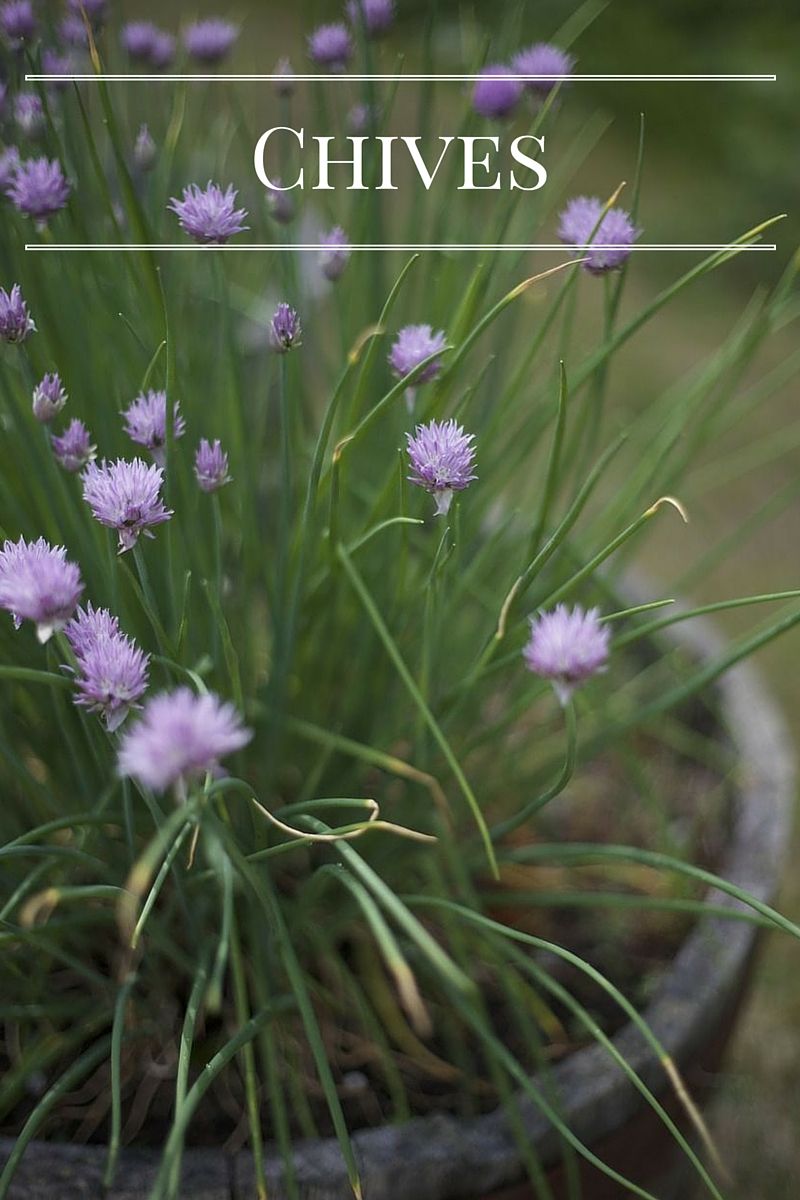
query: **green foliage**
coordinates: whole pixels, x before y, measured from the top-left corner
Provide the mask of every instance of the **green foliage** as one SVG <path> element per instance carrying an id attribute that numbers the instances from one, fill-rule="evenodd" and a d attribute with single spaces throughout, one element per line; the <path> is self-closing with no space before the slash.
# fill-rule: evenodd
<path id="1" fill-rule="evenodd" d="M 624 782 L 615 821 L 624 832 L 636 811 L 647 751 L 671 740 L 712 764 L 722 794 L 735 768 L 710 725 L 694 728 L 696 712 L 714 713 L 713 683 L 722 671 L 800 620 L 796 603 L 702 666 L 672 652 L 662 629 L 693 614 L 650 614 L 681 589 L 669 580 L 646 602 L 632 604 L 623 580 L 645 538 L 679 538 L 682 487 L 726 477 L 723 436 L 797 370 L 798 361 L 746 387 L 760 345 L 799 315 L 792 262 L 770 292 L 759 289 L 719 349 L 661 395 L 632 397 L 616 364 L 631 340 L 770 229 L 767 219 L 633 304 L 624 290 L 636 257 L 615 277 L 590 277 L 566 254 L 557 264 L 520 253 L 354 255 L 336 288 L 321 285 L 315 259 L 296 253 L 23 252 L 39 235 L 6 208 L 0 258 L 3 285 L 20 282 L 39 329 L 22 348 L 4 347 L 0 375 L 0 512 L 5 536 L 47 537 L 80 563 L 88 599 L 117 613 L 123 629 L 153 654 L 152 690 L 186 684 L 233 699 L 256 734 L 224 779 L 197 784 L 183 802 L 142 791 L 115 776 L 116 737 L 72 703 L 63 655 L 0 622 L 2 911 L 0 957 L 6 982 L 0 1013 L 17 1028 L 16 1053 L 0 1084 L 0 1114 L 23 1125 L 17 1151 L 0 1178 L 2 1200 L 22 1152 L 71 1091 L 105 1062 L 110 1103 L 95 1124 L 108 1136 L 110 1184 L 136 1084 L 136 1054 L 174 1047 L 175 1093 L 162 1120 L 164 1156 L 152 1200 L 177 1197 L 183 1148 L 199 1109 L 222 1077 L 247 1122 L 263 1193 L 263 1140 L 277 1142 L 292 1195 L 291 1139 L 331 1131 L 339 1140 L 355 1196 L 360 1186 L 349 1134 L 364 1117 L 348 1100 L 340 1035 L 369 1047 L 381 1119 L 402 1119 L 414 1111 L 411 1080 L 455 1077 L 462 1112 L 478 1105 L 464 1079 L 487 1078 L 512 1115 L 520 1087 L 560 1130 L 569 1171 L 579 1155 L 642 1197 L 581 1143 L 529 1077 L 553 1028 L 551 1006 L 610 1048 L 594 1014 L 525 951 L 545 944 L 487 917 L 486 877 L 543 861 L 630 861 L 681 875 L 687 890 L 650 898 L 654 907 L 704 912 L 701 885 L 727 886 L 688 861 L 694 844 L 641 848 L 550 844 L 548 816 L 601 756 Z M 227 183 L 251 134 L 228 88 L 143 90 L 97 83 L 66 93 L 43 141 L 77 183 L 72 204 L 41 240 L 159 242 L 178 238 L 165 202 L 198 176 Z M 143 387 L 162 387 L 181 405 L 189 433 L 167 441 L 167 497 L 176 515 L 126 561 L 82 501 L 79 479 L 62 474 L 30 409 L 31 381 L 56 368 L 104 458 L 131 455 L 118 414 Z M 598 604 L 616 632 L 610 670 L 579 693 L 565 714 L 521 665 L 529 614 L 562 601 Z M 414 422 L 453 416 L 476 435 L 478 480 L 436 519 L 429 496 L 408 485 L 403 436 Z M 423 320 L 448 333 L 441 375 L 418 387 L 413 419 L 384 360 L 396 329 Z M 486 214 L 485 239 L 532 241 L 551 227 L 557 190 L 504 196 Z M 476 213 L 467 197 L 448 204 L 432 193 L 402 215 L 417 240 L 474 236 Z M 337 192 L 319 218 L 371 241 L 401 218 Z M 234 482 L 212 498 L 197 490 L 191 457 L 199 437 L 223 439 Z M 304 345 L 285 357 L 269 353 L 265 323 L 279 299 L 301 312 Z M 136 179 L 127 166 L 139 122 L 146 119 L 163 150 L 152 177 Z M 255 241 L 280 241 L 249 175 L 240 176 Z M 527 911 L 582 902 L 569 887 L 550 893 L 545 879 L 515 899 Z M 633 1080 L 685 1149 L 712 1197 L 719 1189 L 653 1094 Z M 768 590 L 698 610 L 797 599 L 788 578 Z M 552 945 L 574 963 L 641 1025 L 634 1008 L 594 966 Z M 515 1036 L 501 1038 L 484 992 L 502 995 Z M 753 900 L 754 919 L 799 936 L 795 925 Z M 551 132 L 562 118 L 562 102 L 522 121 Z M 624 915 L 630 904 L 612 875 L 600 901 Z M 547 1196 L 547 1183 L 515 1124 L 534 1189 Z M 25 1084 L 38 1072 L 48 1081 L 41 1100 L 28 1103 Z M 323 96 L 333 122 L 344 120 L 339 87 Z M 668 806 L 669 778 L 655 801 Z M 467 111 L 464 129 L 483 128 Z"/>

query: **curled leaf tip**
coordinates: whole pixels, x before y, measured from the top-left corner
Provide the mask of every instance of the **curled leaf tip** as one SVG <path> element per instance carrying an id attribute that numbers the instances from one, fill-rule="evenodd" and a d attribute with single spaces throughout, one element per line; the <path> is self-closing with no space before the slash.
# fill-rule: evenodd
<path id="1" fill-rule="evenodd" d="M 570 258 L 570 259 L 524 280 L 509 292 L 507 299 L 512 300 L 526 291 L 536 283 L 566 268 L 579 265 L 586 258 Z"/>
<path id="2" fill-rule="evenodd" d="M 647 518 L 656 514 L 663 505 L 668 504 L 672 506 L 679 514 L 685 524 L 689 524 L 689 516 L 687 511 L 682 502 L 675 497 L 666 495 L 659 498 L 644 514 Z"/>
<path id="3" fill-rule="evenodd" d="M 385 331 L 383 326 L 376 322 L 375 324 L 368 326 L 359 334 L 348 353 L 348 361 L 350 365 L 354 365 L 358 363 L 364 347 L 371 338 L 382 335 Z"/>
<path id="4" fill-rule="evenodd" d="M 627 186 L 627 181 L 621 181 L 604 206 L 606 210 L 612 208 L 616 203 L 625 187 Z"/>
<path id="5" fill-rule="evenodd" d="M 353 439 L 354 435 L 350 433 L 339 441 L 334 448 L 332 455 L 332 463 L 337 464 L 345 448 Z"/>
<path id="6" fill-rule="evenodd" d="M 20 924 L 25 929 L 30 929 L 39 924 L 45 924 L 60 900 L 61 894 L 57 887 L 49 887 L 29 898 L 24 905 L 20 913 Z"/>

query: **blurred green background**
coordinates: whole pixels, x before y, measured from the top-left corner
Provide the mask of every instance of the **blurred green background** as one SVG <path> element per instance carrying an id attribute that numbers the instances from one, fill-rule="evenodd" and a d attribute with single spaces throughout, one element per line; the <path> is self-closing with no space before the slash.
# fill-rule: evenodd
<path id="1" fill-rule="evenodd" d="M 731 327 L 756 287 L 775 280 L 799 243 L 800 141 L 798 137 L 800 6 L 795 0 L 615 0 L 597 14 L 574 45 L 581 72 L 778 73 L 776 84 L 590 84 L 573 86 L 564 101 L 566 127 L 577 129 L 599 108 L 610 120 L 609 129 L 580 172 L 580 187 L 605 196 L 632 174 L 641 112 L 646 122 L 646 154 L 640 218 L 648 241 L 724 241 L 777 212 L 789 217 L 768 236 L 780 244 L 777 255 L 745 254 L 689 291 L 626 349 L 614 371 L 611 394 L 623 402 L 644 403 L 703 359 Z M 686 567 L 737 529 L 744 539 L 712 569 L 694 573 L 690 590 L 699 601 L 798 586 L 800 515 L 800 415 L 798 379 L 788 370 L 786 383 L 764 409 L 737 430 L 726 449 L 732 462 L 729 480 L 709 494 L 701 487 L 685 498 L 693 519 L 687 531 L 672 527 L 652 538 L 644 566 L 656 577 L 666 568 Z M 800 950 L 784 938 L 766 940 L 751 996 L 730 1053 L 713 1112 L 713 1129 L 733 1180 L 726 1193 L 733 1200 L 787 1200 L 800 1193 Z M 521 7 L 518 3 L 397 0 L 399 20 L 384 54 L 383 69 L 392 70 L 401 55 L 408 66 L 419 64 L 424 23 L 435 16 L 441 70 L 470 70 L 468 59 L 501 61 L 522 44 L 551 39 L 578 7 L 572 0 L 539 0 Z M 338 19 L 341 5 L 335 0 L 291 6 L 270 1 L 227 8 L 224 15 L 242 20 L 244 32 L 233 69 L 267 72 L 282 54 L 304 69 L 304 36 L 318 21 Z M 759 660 L 800 739 L 799 632 L 764 651 Z M 640 255 L 628 279 L 636 300 L 647 296 L 689 264 L 666 255 Z M 221 9 L 211 0 L 191 5 L 129 0 L 125 15 L 149 16 L 170 25 Z M 754 367 L 750 380 L 799 354 L 795 332 L 778 333 Z M 794 865 L 800 849 L 800 828 L 790 849 L 781 907 L 800 920 L 800 879 Z M 781 455 L 758 464 L 747 450 L 779 428 L 790 431 L 781 438 Z M 726 627 L 735 633 L 749 621 L 746 611 L 727 614 Z M 549 151 L 556 160 L 567 136 L 559 130 Z M 763 525 L 756 515 L 769 504 L 775 512 Z M 257 97 L 248 90 L 244 101 L 256 115 Z"/>

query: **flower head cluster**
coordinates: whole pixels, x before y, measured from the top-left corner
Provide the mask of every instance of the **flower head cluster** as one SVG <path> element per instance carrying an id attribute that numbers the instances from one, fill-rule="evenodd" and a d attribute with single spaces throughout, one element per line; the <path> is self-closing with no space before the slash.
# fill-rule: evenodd
<path id="1" fill-rule="evenodd" d="M 166 509 L 161 496 L 163 470 L 156 465 L 147 465 L 138 458 L 131 461 L 119 460 L 109 463 L 89 463 L 82 474 L 83 497 L 90 506 L 94 517 L 102 524 L 117 530 L 119 537 L 119 552 L 123 553 L 135 546 L 141 533 L 152 538 L 151 528 L 170 519 L 172 512 Z"/>
<path id="2" fill-rule="evenodd" d="M 0 340 L 10 343 L 22 343 L 31 333 L 36 331 L 36 326 L 30 315 L 27 304 L 23 298 L 20 285 L 14 284 L 9 294 L 0 286 Z"/>
<path id="3" fill-rule="evenodd" d="M 346 7 L 347 16 L 353 26 L 357 29 L 361 24 L 369 37 L 378 37 L 386 33 L 390 28 L 394 19 L 394 0 L 348 0 Z"/>
<path id="4" fill-rule="evenodd" d="M 34 138 L 40 134 L 44 126 L 45 119 L 41 98 L 34 92 L 21 92 L 15 97 L 14 106 L 14 117 L 17 127 L 25 137 Z"/>
<path id="5" fill-rule="evenodd" d="M 34 417 L 39 421 L 45 424 L 49 423 L 64 407 L 68 398 L 67 394 L 62 385 L 60 377 L 57 373 L 50 373 L 44 375 L 33 391 L 32 398 L 32 409 Z"/>
<path id="6" fill-rule="evenodd" d="M 38 640 L 44 643 L 68 621 L 79 601 L 83 586 L 78 566 L 66 560 L 66 549 L 60 546 L 53 547 L 42 538 L 29 542 L 22 537 L 16 542 L 6 541 L 0 551 L 0 606 L 12 614 L 17 629 L 25 618 L 35 623 Z"/>
<path id="7" fill-rule="evenodd" d="M 158 70 L 164 69 L 172 63 L 175 57 L 176 49 L 176 39 L 174 35 L 164 30 L 158 30 L 151 47 L 149 57 L 149 62 L 152 67 Z"/>
<path id="8" fill-rule="evenodd" d="M 320 243 L 325 247 L 319 254 L 320 267 L 325 278 L 332 282 L 337 281 L 343 273 L 349 260 L 351 252 L 349 240 L 341 226 L 336 226 L 321 236 Z"/>
<path id="9" fill-rule="evenodd" d="M 443 331 L 434 332 L 429 324 L 407 325 L 400 330 L 392 346 L 388 357 L 389 365 L 396 376 L 401 379 L 406 377 L 426 359 L 444 349 L 447 337 Z M 441 361 L 435 357 L 417 377 L 416 383 L 430 382 L 441 371 Z"/>
<path id="10" fill-rule="evenodd" d="M 362 103 L 356 103 L 349 111 L 346 118 L 346 125 L 351 134 L 360 135 L 367 133 L 372 128 L 377 126 L 382 112 L 379 106 Z"/>
<path id="11" fill-rule="evenodd" d="M 211 443 L 203 437 L 200 442 L 195 457 L 195 473 L 199 487 L 206 493 L 213 493 L 232 480 L 228 472 L 229 467 L 228 454 L 223 451 L 221 443 L 218 439 Z"/>
<path id="12" fill-rule="evenodd" d="M 150 21 L 133 21 L 123 26 L 120 36 L 121 45 L 130 58 L 147 63 L 155 68 L 165 68 L 173 60 L 175 52 L 175 38 L 167 32 L 160 29 Z"/>
<path id="13" fill-rule="evenodd" d="M 20 212 L 42 224 L 66 206 L 70 195 L 70 185 L 65 176 L 58 160 L 41 157 L 21 162 L 8 189 L 8 196 Z"/>
<path id="14" fill-rule="evenodd" d="M 417 425 L 414 434 L 407 434 L 408 452 L 412 472 L 408 477 L 409 481 L 431 493 L 436 501 L 436 515 L 444 515 L 449 511 L 453 492 L 466 489 L 477 477 L 473 472 L 475 453 L 473 445 L 474 435 L 466 433 L 454 419 L 442 422 L 432 421 L 426 425 Z"/>
<path id="15" fill-rule="evenodd" d="M 266 188 L 266 203 L 269 214 L 278 224 L 287 225 L 295 218 L 295 205 L 290 190 L 282 188 L 280 176 L 273 180 L 274 186 Z"/>
<path id="16" fill-rule="evenodd" d="M 142 172 L 151 170 L 155 164 L 157 153 L 157 147 L 145 122 L 140 127 L 135 140 L 133 151 L 133 160 L 136 167 Z"/>
<path id="17" fill-rule="evenodd" d="M 482 116 L 493 119 L 499 119 L 507 117 L 513 112 L 522 95 L 522 84 L 514 78 L 509 78 L 514 72 L 508 67 L 500 63 L 485 67 L 481 72 L 481 78 L 476 81 L 473 91 L 472 102 L 476 112 Z"/>
<path id="18" fill-rule="evenodd" d="M 216 63 L 226 56 L 238 38 L 239 28 L 235 24 L 220 18 L 208 18 L 194 23 L 184 30 L 183 39 L 186 50 L 195 59 L 204 63 Z"/>
<path id="19" fill-rule="evenodd" d="M 6 192 L 12 182 L 20 163 L 20 156 L 17 147 L 12 145 L 7 147 L 0 152 L 0 191 Z"/>
<path id="20" fill-rule="evenodd" d="M 165 461 L 167 396 L 165 392 L 161 391 L 148 390 L 145 394 L 140 394 L 122 414 L 125 425 L 125 431 L 134 442 L 148 449 L 159 466 L 164 467 Z M 185 422 L 180 413 L 179 405 L 176 401 L 173 410 L 173 432 L 176 439 L 181 437 L 185 432 Z"/>
<path id="21" fill-rule="evenodd" d="M 25 43 L 33 39 L 37 31 L 37 21 L 31 0 L 8 0 L 0 6 L 0 30 L 12 49 L 18 49 Z"/>
<path id="22" fill-rule="evenodd" d="M 86 465 L 94 460 L 96 453 L 96 448 L 91 441 L 91 435 L 82 421 L 78 419 L 73 419 L 61 435 L 52 437 L 51 442 L 54 455 L 62 468 L 70 473 L 76 473 L 82 470 Z"/>
<path id="23" fill-rule="evenodd" d="M 120 633 L 118 618 L 105 608 L 94 608 L 90 601 L 85 609 L 80 607 L 65 628 L 65 634 L 76 657 L 82 657 L 86 655 L 94 642 L 100 638 L 108 639 Z"/>
<path id="24" fill-rule="evenodd" d="M 64 630 L 75 655 L 77 668 L 75 674 L 77 692 L 75 703 L 101 715 L 110 733 L 120 726 L 147 688 L 149 657 L 129 638 L 120 631 L 118 620 L 107 609 L 95 609 L 90 605 L 85 609 L 80 609 Z"/>
<path id="25" fill-rule="evenodd" d="M 350 34 L 345 25 L 341 23 L 320 25 L 308 38 L 308 53 L 313 62 L 334 72 L 344 71 L 353 54 L 353 45 Z"/>
<path id="26" fill-rule="evenodd" d="M 61 41 L 67 45 L 78 47 L 88 47 L 88 33 L 82 17 L 74 13 L 67 13 L 58 25 Z"/>
<path id="27" fill-rule="evenodd" d="M 69 54 L 62 54 L 50 48 L 46 48 L 42 54 L 42 70 L 44 74 L 66 76 L 75 71 L 75 64 Z M 70 86 L 70 81 L 66 79 L 57 81 L 52 80 L 48 81 L 48 86 L 56 90 L 62 91 Z"/>
<path id="28" fill-rule="evenodd" d="M 531 618 L 530 638 L 522 651 L 526 665 L 533 672 L 551 681 L 562 705 L 567 703 L 576 687 L 592 676 L 605 670 L 609 652 L 610 629 L 599 622 L 599 609 L 593 608 L 586 611 L 576 605 L 572 611 L 560 603 L 553 611 Z"/>
<path id="29" fill-rule="evenodd" d="M 93 26 L 97 27 L 102 23 L 106 16 L 107 0 L 67 0 L 67 6 L 73 16 L 81 18 L 84 11 L 89 19 Z"/>
<path id="30" fill-rule="evenodd" d="M 133 777 L 146 787 L 161 792 L 175 784 L 184 789 L 187 783 L 217 769 L 220 759 L 247 745 L 253 733 L 245 727 L 236 709 L 213 694 L 196 695 L 188 687 L 181 687 L 171 692 L 163 692 L 148 700 L 139 722 L 124 734 L 118 757 L 118 770 L 121 775 Z"/>
<path id="31" fill-rule="evenodd" d="M 194 183 L 183 189 L 183 199 L 172 198 L 168 206 L 178 217 L 182 229 L 200 243 L 213 244 L 222 244 L 249 227 L 243 223 L 248 214 L 245 209 L 235 209 L 237 190 L 231 185 L 224 191 L 210 180 L 204 190 Z"/>
<path id="32" fill-rule="evenodd" d="M 548 43 L 537 43 L 517 53 L 513 60 L 513 68 L 519 75 L 530 76 L 569 75 L 576 63 L 573 56 Z M 545 98 L 560 81 L 544 79 L 527 79 L 522 82 L 525 89 Z"/>
<path id="33" fill-rule="evenodd" d="M 276 62 L 273 73 L 277 78 L 274 83 L 275 91 L 278 96 L 284 98 L 288 98 L 292 96 L 294 92 L 294 71 L 290 61 L 287 57 L 283 56 Z"/>
<path id="34" fill-rule="evenodd" d="M 279 353 L 285 353 L 301 345 L 302 329 L 297 311 L 286 303 L 280 303 L 276 309 L 270 323 L 270 342 L 273 349 Z"/>
<path id="35" fill-rule="evenodd" d="M 574 246 L 591 246 L 582 265 L 589 273 L 600 274 L 621 267 L 630 255 L 630 247 L 642 232 L 636 227 L 629 214 L 623 208 L 612 208 L 603 215 L 604 204 L 598 197 L 577 197 L 570 200 L 559 219 L 559 237 L 564 243 Z"/>
<path id="36" fill-rule="evenodd" d="M 275 80 L 275 96 L 281 96 L 282 100 L 288 100 L 289 96 L 294 96 L 294 69 L 289 60 L 283 56 L 283 58 L 279 58 L 272 70 L 272 75 L 280 77 Z"/>

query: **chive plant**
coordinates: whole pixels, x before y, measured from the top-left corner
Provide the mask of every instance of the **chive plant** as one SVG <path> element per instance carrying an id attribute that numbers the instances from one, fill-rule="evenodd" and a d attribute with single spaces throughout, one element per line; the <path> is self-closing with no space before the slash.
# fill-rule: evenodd
<path id="1" fill-rule="evenodd" d="M 681 538 L 684 488 L 718 488 L 743 465 L 721 450 L 726 432 L 766 406 L 798 361 L 752 378 L 761 344 L 798 317 L 794 260 L 771 289 L 757 292 L 716 351 L 661 393 L 634 405 L 616 359 L 633 338 L 760 239 L 777 218 L 762 220 L 723 248 L 674 267 L 664 289 L 625 295 L 646 213 L 639 201 L 643 139 L 626 196 L 611 178 L 604 197 L 579 197 L 576 177 L 599 129 L 589 122 L 552 187 L 494 195 L 481 237 L 510 245 L 560 235 L 565 251 L 549 261 L 526 252 L 358 252 L 406 223 L 419 243 L 475 241 L 475 211 L 442 180 L 404 212 L 345 189 L 304 200 L 265 190 L 252 178 L 253 112 L 238 85 L 108 84 L 104 71 L 202 69 L 234 60 L 237 25 L 201 20 L 175 36 L 144 20 L 121 26 L 104 3 L 70 3 L 66 17 L 19 0 L 0 5 L 4 50 L 1 276 L 0 707 L 4 1062 L 0 1109 L 19 1140 L 0 1177 L 1 1200 L 31 1139 L 44 1135 L 103 1138 L 111 1187 L 121 1146 L 144 1120 L 136 1099 L 148 1056 L 170 1049 L 155 1118 L 161 1160 L 152 1200 L 178 1197 L 183 1148 L 209 1131 L 244 1127 L 264 1197 L 266 1142 L 278 1147 L 287 1195 L 298 1196 L 291 1150 L 296 1137 L 335 1135 L 356 1196 L 361 1189 L 350 1135 L 362 1124 L 406 1119 L 454 1078 L 454 1112 L 504 1104 L 536 1196 L 552 1194 L 520 1121 L 522 1094 L 558 1128 L 569 1180 L 580 1157 L 638 1196 L 650 1195 L 600 1160 L 564 1122 L 555 1099 L 531 1080 L 563 1025 L 603 1044 L 689 1157 L 710 1196 L 722 1195 L 712 1169 L 615 1047 L 589 1004 L 550 964 L 565 961 L 665 1054 L 631 1002 L 598 963 L 530 932 L 538 908 L 579 904 L 569 886 L 552 889 L 553 867 L 593 855 L 606 873 L 596 899 L 624 918 L 629 898 L 616 887 L 620 862 L 665 872 L 676 910 L 705 911 L 700 886 L 712 883 L 743 901 L 753 919 L 799 936 L 792 923 L 692 861 L 693 842 L 590 846 L 550 839 L 552 815 L 609 761 L 636 797 L 654 752 L 713 765 L 714 787 L 726 797 L 737 765 L 716 734 L 713 682 L 731 665 L 800 622 L 793 577 L 778 589 L 673 612 L 666 606 L 712 563 L 738 552 L 745 530 L 736 528 L 695 567 L 633 599 L 624 580 L 657 525 Z M 423 127 L 435 128 L 437 102 L 470 135 L 510 120 L 517 132 L 551 138 L 574 99 L 560 84 L 504 76 L 570 73 L 574 39 L 595 12 L 586 6 L 551 44 L 493 46 L 514 68 L 486 68 L 459 112 L 428 88 Z M 335 132 L 389 128 L 399 88 L 383 81 L 296 84 L 287 60 L 259 94 L 277 125 L 310 108 Z M 344 21 L 321 26 L 294 53 L 323 69 L 392 70 L 401 47 L 391 2 L 353 0 Z M 707 664 L 673 653 L 664 629 L 703 611 L 781 606 Z M 372 1107 L 350 1100 L 346 1045 L 367 1048 Z M 106 1097 L 77 1128 L 67 1099 L 99 1077 Z M 98 73 L 87 83 L 25 82 L 38 70 Z M 275 253 L 223 254 L 248 232 Z M 504 887 L 517 919 L 500 920 L 490 896 Z M 627 827 L 613 789 L 605 799 L 608 827 Z M 779 458 L 784 438 L 758 444 L 760 462 Z M 114 243 L 117 249 L 60 252 L 60 243 Z M 435 64 L 432 22 L 427 23 L 421 61 Z M 672 797 L 653 784 L 665 828 Z M 291 252 L 312 228 L 321 250 Z M 749 523 L 751 531 L 777 511 L 771 501 Z M 186 254 L 152 249 L 178 240 Z"/>

